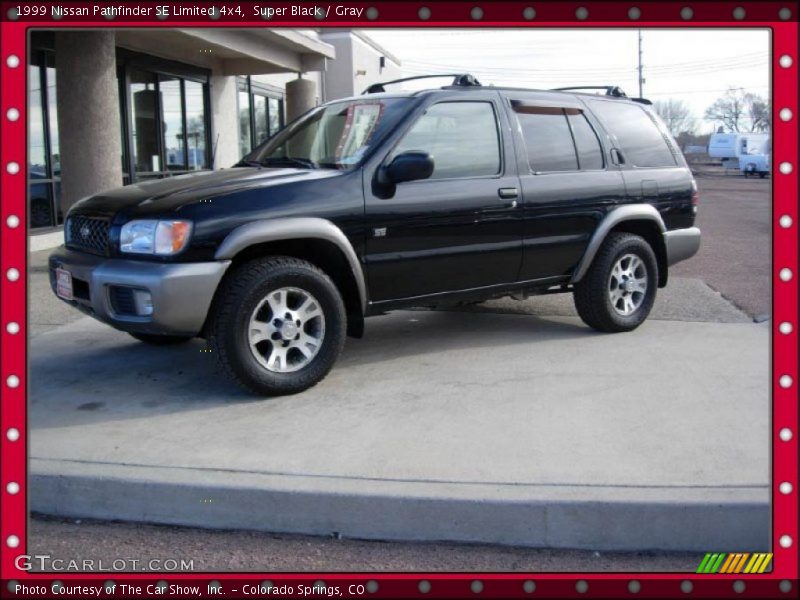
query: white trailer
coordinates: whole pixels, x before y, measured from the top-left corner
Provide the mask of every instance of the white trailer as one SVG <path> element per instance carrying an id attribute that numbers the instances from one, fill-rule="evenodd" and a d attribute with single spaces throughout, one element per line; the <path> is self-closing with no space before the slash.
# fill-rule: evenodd
<path id="1" fill-rule="evenodd" d="M 708 153 L 711 158 L 718 158 L 726 169 L 740 169 L 741 157 L 753 154 L 763 154 L 763 147 L 769 140 L 769 133 L 717 133 L 711 135 L 709 140 Z"/>
<path id="2" fill-rule="evenodd" d="M 758 153 L 750 153 L 739 157 L 739 163 L 741 172 L 747 177 L 751 175 L 757 175 L 762 178 L 766 177 L 770 171 L 771 159 L 771 140 L 769 137 L 760 147 Z"/>

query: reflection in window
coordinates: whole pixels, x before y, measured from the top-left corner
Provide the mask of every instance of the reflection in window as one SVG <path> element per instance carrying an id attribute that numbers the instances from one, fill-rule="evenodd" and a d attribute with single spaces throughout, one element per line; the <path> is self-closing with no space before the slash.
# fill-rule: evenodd
<path id="1" fill-rule="evenodd" d="M 186 134 L 188 150 L 188 169 L 193 170 L 208 168 L 206 153 L 206 139 L 205 124 L 206 120 L 204 94 L 204 87 L 201 83 L 190 81 L 185 81 L 185 99 L 187 130 Z"/>
<path id="2" fill-rule="evenodd" d="M 255 145 L 257 146 L 263 142 L 269 137 L 269 133 L 267 117 L 267 97 L 259 95 L 253 95 L 254 105 L 255 135 Z"/>
<path id="3" fill-rule="evenodd" d="M 430 179 L 488 176 L 497 174 L 500 169 L 499 137 L 494 110 L 489 102 L 444 102 L 432 106 L 426 112 L 412 127 L 393 152 L 392 156 L 409 151 L 421 151 L 429 153 L 434 159 L 434 171 Z"/>
<path id="4" fill-rule="evenodd" d="M 280 101 L 276 98 L 269 97 L 268 102 L 269 135 L 272 136 L 280 129 L 281 118 L 280 109 Z"/>
<path id="5" fill-rule="evenodd" d="M 33 65 L 29 65 L 28 70 L 29 94 L 28 114 L 29 126 L 29 143 L 28 147 L 29 159 L 29 179 L 43 179 L 47 177 L 45 135 L 44 124 L 44 116 L 42 108 L 42 95 L 40 75 L 40 67 Z"/>
<path id="6" fill-rule="evenodd" d="M 248 154 L 255 148 L 280 131 L 284 124 L 283 111 L 283 101 L 280 92 L 272 90 L 247 77 L 238 79 L 239 134 L 240 156 Z"/>
<path id="7" fill-rule="evenodd" d="M 159 171 L 161 170 L 158 142 L 158 136 L 156 114 L 156 100 L 155 77 L 152 73 L 131 69 L 130 74 L 130 103 L 132 115 L 131 122 L 131 129 L 134 167 L 137 173 Z"/>
<path id="8" fill-rule="evenodd" d="M 576 151 L 569 125 L 563 109 L 548 107 L 519 107 L 515 109 L 527 151 L 528 159 L 531 170 L 535 172 L 558 172 L 579 170 Z"/>
<path id="9" fill-rule="evenodd" d="M 568 116 L 579 157 L 579 168 L 582 170 L 595 170 L 602 169 L 604 165 L 602 149 L 597 135 L 585 116 L 579 112 L 570 112 Z"/>
<path id="10" fill-rule="evenodd" d="M 61 170 L 60 161 L 55 79 L 54 59 L 51 53 L 35 50 L 31 52 L 28 68 L 28 179 L 29 200 L 28 204 L 29 224 L 31 228 L 51 227 L 63 221 L 59 204 L 61 185 L 59 179 Z"/>
<path id="11" fill-rule="evenodd" d="M 183 128 L 183 116 L 180 79 L 163 77 L 159 80 L 159 89 L 161 98 L 163 139 L 166 167 L 166 171 L 185 170 L 185 158 L 183 142 L 184 135 Z"/>
<path id="12" fill-rule="evenodd" d="M 53 176 L 59 177 L 61 168 L 60 163 L 59 136 L 57 115 L 56 88 L 56 70 L 52 67 L 46 67 L 46 74 L 49 134 L 50 146 L 50 163 Z"/>
<path id="13" fill-rule="evenodd" d="M 250 152 L 251 148 L 251 133 L 250 110 L 250 96 L 248 92 L 244 91 L 238 91 L 238 98 L 239 122 L 239 131 L 240 157 Z"/>
<path id="14" fill-rule="evenodd" d="M 38 183 L 29 186 L 29 195 L 30 227 L 33 228 L 52 226 L 53 222 L 53 210 L 50 195 L 50 185 L 46 183 Z"/>

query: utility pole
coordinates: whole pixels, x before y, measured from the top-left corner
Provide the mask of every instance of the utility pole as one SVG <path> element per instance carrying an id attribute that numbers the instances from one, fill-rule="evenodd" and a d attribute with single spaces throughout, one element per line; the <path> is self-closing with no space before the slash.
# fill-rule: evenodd
<path id="1" fill-rule="evenodd" d="M 638 79 L 639 97 L 642 98 L 643 96 L 643 88 L 644 80 L 643 76 L 642 55 L 642 31 L 640 28 L 638 31 Z"/>

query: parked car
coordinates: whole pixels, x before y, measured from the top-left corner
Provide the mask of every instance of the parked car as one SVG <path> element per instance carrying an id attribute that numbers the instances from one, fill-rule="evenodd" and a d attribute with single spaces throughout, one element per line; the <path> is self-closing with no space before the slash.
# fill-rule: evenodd
<path id="1" fill-rule="evenodd" d="M 320 381 L 330 371 L 348 336 L 362 336 L 365 318 L 399 308 L 442 306 L 503 296 L 571 292 L 582 321 L 602 332 L 627 332 L 639 326 L 651 311 L 658 287 L 667 285 L 669 266 L 697 253 L 701 233 L 694 225 L 698 201 L 697 186 L 677 146 L 646 100 L 627 98 L 615 87 L 605 94 L 483 87 L 471 76 L 456 76 L 452 85 L 422 91 L 390 93 L 378 84 L 362 96 L 329 102 L 303 115 L 229 169 L 139 183 L 91 196 L 74 205 L 65 223 L 65 244 L 49 257 L 52 290 L 65 302 L 147 343 L 168 345 L 203 336 L 231 378 L 260 395 L 297 393 Z"/>

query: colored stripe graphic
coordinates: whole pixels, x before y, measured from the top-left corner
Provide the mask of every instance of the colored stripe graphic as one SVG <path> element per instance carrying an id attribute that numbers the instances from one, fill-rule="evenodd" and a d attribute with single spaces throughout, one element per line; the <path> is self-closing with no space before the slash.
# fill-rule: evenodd
<path id="1" fill-rule="evenodd" d="M 726 559 L 723 564 L 720 570 L 721 573 L 725 573 L 730 571 L 729 570 L 730 568 L 733 563 L 735 556 L 735 554 L 728 554 Z"/>
<path id="2" fill-rule="evenodd" d="M 711 568 L 710 573 L 717 573 L 719 570 L 726 556 L 726 554 L 725 553 L 721 553 L 714 564 Z"/>
<path id="3" fill-rule="evenodd" d="M 740 560 L 734 565 L 732 572 L 735 573 L 740 573 L 744 567 L 745 564 L 749 556 L 749 553 L 742 553 L 740 556 Z"/>
<path id="4" fill-rule="evenodd" d="M 749 573 L 753 572 L 754 568 L 763 558 L 763 554 L 754 553 L 748 562 L 744 570 L 744 573 Z"/>
<path id="5" fill-rule="evenodd" d="M 765 573 L 771 562 L 773 557 L 773 553 L 706 553 L 695 573 L 710 574 L 720 573 L 723 574 L 734 574 L 745 573 L 750 574 Z"/>
<path id="6" fill-rule="evenodd" d="M 710 559 L 711 555 L 710 553 L 706 553 L 703 559 L 698 567 L 696 571 L 696 573 L 704 573 L 705 568 Z"/>
<path id="7" fill-rule="evenodd" d="M 763 561 L 758 568 L 757 574 L 758 573 L 764 573 L 769 565 L 773 557 L 773 553 L 766 553 Z"/>

